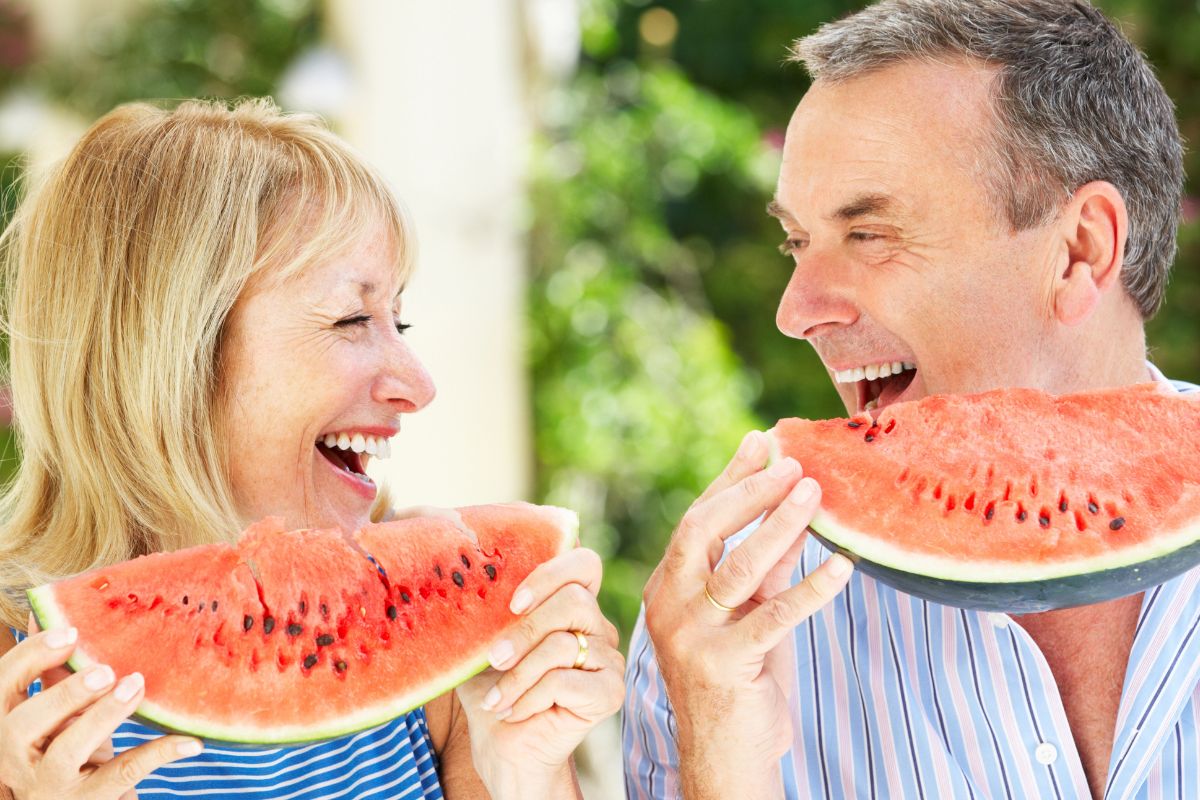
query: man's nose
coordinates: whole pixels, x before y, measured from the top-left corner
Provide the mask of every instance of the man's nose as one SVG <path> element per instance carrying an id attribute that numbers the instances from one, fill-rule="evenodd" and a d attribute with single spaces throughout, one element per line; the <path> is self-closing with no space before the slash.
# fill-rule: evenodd
<path id="1" fill-rule="evenodd" d="M 833 275 L 838 266 L 830 261 L 819 260 L 815 253 L 806 255 L 804 261 L 796 266 L 781 298 L 777 313 L 777 326 L 784 334 L 797 339 L 811 339 L 840 328 L 852 325 L 858 320 L 859 314 L 850 286 Z"/>

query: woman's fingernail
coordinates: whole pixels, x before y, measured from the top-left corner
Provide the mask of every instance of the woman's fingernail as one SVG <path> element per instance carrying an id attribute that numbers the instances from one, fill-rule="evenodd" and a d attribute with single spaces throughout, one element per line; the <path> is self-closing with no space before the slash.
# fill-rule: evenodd
<path id="1" fill-rule="evenodd" d="M 503 720 L 511 716 L 512 712 L 512 707 L 508 707 L 495 713 L 495 718 L 498 720 Z"/>
<path id="2" fill-rule="evenodd" d="M 136 695 L 143 685 L 143 676 L 139 673 L 132 673 L 121 680 L 114 691 L 114 695 L 119 702 L 124 703 L 128 702 Z"/>
<path id="3" fill-rule="evenodd" d="M 797 505 L 802 505 L 810 500 L 814 495 L 816 488 L 816 482 L 811 478 L 806 477 L 797 483 L 788 496 L 789 501 Z"/>
<path id="4" fill-rule="evenodd" d="M 852 568 L 852 562 L 847 558 L 840 554 L 834 554 L 827 561 L 829 574 L 833 577 L 841 577 L 849 573 Z"/>
<path id="5" fill-rule="evenodd" d="M 493 686 L 486 694 L 481 704 L 481 708 L 486 711 L 492 710 L 498 703 L 501 697 L 501 694 L 497 687 Z"/>
<path id="6" fill-rule="evenodd" d="M 501 640 L 493 645 L 489 653 L 489 660 L 493 667 L 500 668 L 512 658 L 514 651 L 512 644 L 506 640 Z"/>
<path id="7" fill-rule="evenodd" d="M 789 457 L 785 457 L 772 465 L 768 470 L 768 474 L 773 477 L 784 477 L 793 474 L 799 467 L 798 463 L 793 459 Z"/>
<path id="8" fill-rule="evenodd" d="M 526 610 L 531 605 L 533 598 L 532 592 L 526 589 L 520 589 L 514 595 L 510 603 L 510 609 L 512 613 L 519 614 Z"/>
<path id="9" fill-rule="evenodd" d="M 176 752 L 181 756 L 195 756 L 202 752 L 203 746 L 201 742 L 194 740 L 190 740 L 181 742 L 176 745 Z"/>
<path id="10" fill-rule="evenodd" d="M 46 637 L 46 642 L 49 647 L 53 649 L 57 649 L 65 647 L 74 643 L 77 639 L 77 629 L 73 627 L 54 629 L 48 633 Z"/>
<path id="11" fill-rule="evenodd" d="M 114 674 L 111 668 L 105 665 L 98 665 L 90 669 L 85 676 L 83 681 L 86 688 L 91 691 L 98 691 L 110 685 L 115 678 Z"/>

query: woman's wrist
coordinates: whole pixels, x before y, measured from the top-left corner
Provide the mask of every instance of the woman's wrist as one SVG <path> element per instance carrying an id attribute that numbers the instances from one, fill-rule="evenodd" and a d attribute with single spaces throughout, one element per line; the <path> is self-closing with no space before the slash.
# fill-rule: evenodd
<path id="1" fill-rule="evenodd" d="M 546 771 L 531 769 L 527 766 L 508 766 L 503 769 L 494 771 L 483 780 L 492 800 L 562 800 L 566 798 L 576 798 L 581 797 L 572 762 L 567 762 L 556 770 Z"/>

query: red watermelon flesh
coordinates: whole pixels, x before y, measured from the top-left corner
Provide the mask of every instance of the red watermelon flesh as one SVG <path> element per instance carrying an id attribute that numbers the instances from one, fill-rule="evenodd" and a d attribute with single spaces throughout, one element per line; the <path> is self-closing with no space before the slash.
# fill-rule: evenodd
<path id="1" fill-rule="evenodd" d="M 336 530 L 284 531 L 278 520 L 266 520 L 247 529 L 235 544 L 217 544 L 139 558 L 29 591 L 31 604 L 42 628 L 73 626 L 80 631 L 72 669 L 105 662 L 119 675 L 137 671 L 145 676 L 146 693 L 136 715 L 160 727 L 216 740 L 261 744 L 297 742 L 335 737 L 380 724 L 442 694 L 485 667 L 488 645 L 518 620 L 507 609 L 515 588 L 537 565 L 575 545 L 578 523 L 572 511 L 524 504 L 473 507 L 367 526 L 348 538 Z"/>
<path id="2" fill-rule="evenodd" d="M 810 526 L 826 543 L 853 556 L 886 581 L 901 575 L 908 591 L 955 604 L 955 592 L 965 583 L 972 607 L 1043 608 L 1092 602 L 1136 590 L 1144 581 L 1164 579 L 1200 562 L 1200 462 L 1200 403 L 1151 384 L 1135 387 L 1056 396 L 1029 389 L 999 390 L 976 395 L 935 396 L 885 407 L 874 420 L 866 414 L 845 420 L 781 420 L 772 431 L 778 455 L 792 455 L 822 487 L 821 509 Z M 1028 605 L 1004 583 L 1039 593 Z M 1058 587 L 1044 582 L 1065 579 Z"/>

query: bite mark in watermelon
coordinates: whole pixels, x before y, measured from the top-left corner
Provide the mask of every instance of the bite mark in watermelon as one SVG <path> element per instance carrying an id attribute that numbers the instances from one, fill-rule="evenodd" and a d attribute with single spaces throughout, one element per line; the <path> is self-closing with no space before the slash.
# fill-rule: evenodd
<path id="1" fill-rule="evenodd" d="M 771 432 L 775 457 L 792 456 L 822 487 L 821 507 L 810 526 L 822 543 L 854 559 L 862 571 L 911 594 L 958 607 L 1021 613 L 1100 602 L 1140 591 L 1184 572 L 1200 560 L 1200 402 L 1150 385 L 1055 396 L 1028 389 L 999 390 L 975 395 L 933 396 L 885 407 L 875 419 L 866 414 L 844 420 L 782 419 Z"/>
<path id="2" fill-rule="evenodd" d="M 28 591 L 40 628 L 76 627 L 80 636 L 69 666 L 78 672 L 97 662 L 110 665 L 118 675 L 139 671 L 145 678 L 145 696 L 135 715 L 158 727 L 220 741 L 256 744 L 283 744 L 334 738 L 381 724 L 443 694 L 486 667 L 488 646 L 519 620 L 507 608 L 517 585 L 538 565 L 575 545 L 579 522 L 572 511 L 521 503 L 461 508 L 456 513 L 407 518 L 362 528 L 350 538 L 335 530 L 284 531 L 279 520 L 264 520 L 245 531 L 236 544 L 217 544 L 146 556 Z"/>

